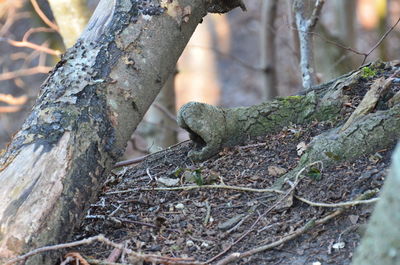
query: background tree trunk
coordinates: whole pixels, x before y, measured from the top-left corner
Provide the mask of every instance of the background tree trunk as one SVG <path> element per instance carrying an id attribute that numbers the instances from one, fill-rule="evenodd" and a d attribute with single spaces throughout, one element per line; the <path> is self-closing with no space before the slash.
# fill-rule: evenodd
<path id="1" fill-rule="evenodd" d="M 41 93 L 30 115 L 0 160 L 0 255 L 0 261 L 17 255 L 29 249 L 66 240 L 72 229 L 78 224 L 86 208 L 94 198 L 105 177 L 118 157 L 122 154 L 127 141 L 163 85 L 174 69 L 177 60 L 195 28 L 207 12 L 224 12 L 242 4 L 241 1 L 230 1 L 228 6 L 219 1 L 188 0 L 180 1 L 162 1 L 162 6 L 143 6 L 143 2 L 101 0 L 81 38 L 62 58 L 43 85 Z M 27 264 L 52 264 L 52 257 L 48 255 L 28 260 Z"/>
<path id="2" fill-rule="evenodd" d="M 137 130 L 137 132 L 146 140 L 148 152 L 154 152 L 159 151 L 177 143 L 177 133 L 178 127 L 176 122 L 175 85 L 174 87 L 175 79 L 175 72 L 168 79 L 164 86 L 156 98 L 153 104 L 149 109 Z"/>
<path id="3" fill-rule="evenodd" d="M 262 6 L 262 18 L 261 41 L 260 45 L 261 49 L 261 67 L 264 71 L 263 76 L 263 88 L 262 90 L 263 100 L 270 100 L 278 96 L 278 88 L 276 72 L 276 57 L 275 38 L 276 34 L 274 25 L 277 15 L 277 11 L 278 1 L 272 0 L 264 0 Z"/>
<path id="4" fill-rule="evenodd" d="M 304 89 L 308 89 L 316 84 L 316 71 L 314 62 L 313 37 L 311 33 L 314 29 L 319 18 L 324 2 L 324 0 L 316 0 L 315 5 L 310 16 L 306 16 L 307 10 L 304 1 L 300 0 L 292 0 L 293 4 L 293 8 L 295 13 L 295 19 L 299 37 L 300 63 L 300 68 L 302 75 L 302 83 Z"/>
<path id="5" fill-rule="evenodd" d="M 361 64 L 361 60 L 348 51 L 342 48 L 326 42 L 327 39 L 346 47 L 356 48 L 356 32 L 355 28 L 356 22 L 356 0 L 338 0 L 333 2 L 335 6 L 335 28 L 330 25 L 325 25 L 322 23 L 318 23 L 316 29 L 324 38 L 318 37 L 314 38 L 315 42 L 315 59 L 316 69 L 318 69 L 319 79 L 323 82 L 330 80 L 346 73 L 356 68 Z"/>
<path id="6" fill-rule="evenodd" d="M 355 265 L 369 265 L 378 264 L 385 265 L 400 264 L 400 255 L 398 254 L 400 250 L 399 240 L 400 236 L 400 231 L 398 228 L 400 225 L 400 199 L 398 195 L 398 192 L 400 188 L 400 148 L 398 145 L 392 157 L 392 164 L 390 172 L 382 190 L 381 199 L 376 206 L 373 214 L 369 222 L 367 230 L 357 251 L 352 264 Z"/>

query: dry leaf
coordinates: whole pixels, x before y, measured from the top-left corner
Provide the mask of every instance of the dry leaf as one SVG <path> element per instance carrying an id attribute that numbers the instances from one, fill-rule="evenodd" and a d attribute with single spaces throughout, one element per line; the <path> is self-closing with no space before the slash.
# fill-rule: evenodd
<path id="1" fill-rule="evenodd" d="M 304 142 L 300 142 L 297 146 L 297 148 L 296 146 L 298 156 L 300 156 L 305 152 L 307 148 L 307 144 L 303 141 Z"/>
<path id="2" fill-rule="evenodd" d="M 268 169 L 268 174 L 271 176 L 276 177 L 284 174 L 287 173 L 287 170 L 284 168 L 276 166 L 269 166 Z"/>

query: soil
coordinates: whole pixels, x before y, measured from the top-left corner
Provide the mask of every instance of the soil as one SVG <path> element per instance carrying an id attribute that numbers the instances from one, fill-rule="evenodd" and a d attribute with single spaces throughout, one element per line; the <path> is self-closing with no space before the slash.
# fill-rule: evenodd
<path id="1" fill-rule="evenodd" d="M 275 183 L 297 166 L 303 151 L 314 137 L 338 125 L 331 121 L 298 125 L 289 125 L 278 133 L 250 140 L 242 145 L 224 149 L 217 155 L 201 163 L 195 163 L 186 156 L 193 144 L 188 141 L 148 156 L 138 164 L 114 169 L 108 178 L 96 203 L 91 206 L 80 228 L 74 234 L 74 241 L 102 234 L 114 243 L 124 244 L 126 252 L 118 253 L 114 245 L 97 242 L 70 250 L 79 253 L 92 264 L 164 264 L 224 264 L 225 258 L 241 254 L 241 258 L 237 258 L 228 264 L 350 264 L 356 248 L 365 230 L 365 225 L 373 210 L 374 203 L 337 205 L 344 202 L 360 201 L 360 196 L 370 193 L 376 198 L 387 174 L 394 145 L 371 155 L 366 155 L 354 161 L 342 161 L 331 167 L 325 167 L 319 163 L 309 165 L 297 174 L 297 178 L 285 181 L 283 186 L 277 187 Z M 372 78 L 362 78 L 353 88 L 344 88 L 348 100 L 343 107 L 341 124 L 352 113 L 377 77 L 392 75 L 392 70 L 383 72 Z M 400 83 L 395 81 L 391 89 L 392 94 L 400 90 Z M 384 109 L 388 106 L 378 105 L 376 109 Z M 108 263 L 96 262 L 108 258 Z M 139 258 L 131 253 L 141 253 Z"/>
<path id="2" fill-rule="evenodd" d="M 313 220 L 322 218 L 336 211 L 336 207 L 313 207 L 287 194 L 278 194 L 260 190 L 271 188 L 275 180 L 296 166 L 300 157 L 298 153 L 303 143 L 308 144 L 313 137 L 330 128 L 330 123 L 315 123 L 304 126 L 289 126 L 277 134 L 265 136 L 236 147 L 223 149 L 217 156 L 202 163 L 194 163 L 186 157 L 192 143 L 187 142 L 147 157 L 142 163 L 116 170 L 110 176 L 97 203 L 92 205 L 79 231 L 75 233 L 74 239 L 78 240 L 100 234 L 117 243 L 124 243 L 130 249 L 136 252 L 179 258 L 193 258 L 194 261 L 204 262 L 211 259 L 230 246 L 229 251 L 210 264 L 214 264 L 231 253 L 244 252 L 279 240 L 297 231 Z M 349 264 L 362 235 L 364 228 L 374 204 L 363 204 L 346 208 L 342 213 L 324 224 L 312 226 L 309 230 L 283 244 L 236 261 L 230 264 Z M 304 170 L 297 183 L 292 183 L 295 194 L 314 202 L 337 203 L 355 200 L 363 193 L 380 188 L 388 171 L 392 149 L 388 149 L 352 162 L 344 162 L 328 169 L 317 165 Z M 100 242 L 76 250 L 86 257 L 103 259 L 109 256 L 113 248 Z M 291 190 L 288 182 L 283 188 L 284 192 Z M 180 259 L 168 264 L 184 264 Z M 208 185 L 227 185 L 220 188 L 214 188 Z M 243 187 L 253 189 L 250 191 L 241 191 Z M 183 186 L 193 186 L 190 191 Z M 178 190 L 156 190 L 161 188 Z"/>

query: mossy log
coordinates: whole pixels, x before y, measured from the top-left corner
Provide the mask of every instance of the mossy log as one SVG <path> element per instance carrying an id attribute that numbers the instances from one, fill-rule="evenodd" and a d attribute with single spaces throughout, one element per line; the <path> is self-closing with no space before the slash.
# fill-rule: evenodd
<path id="1" fill-rule="evenodd" d="M 224 147 L 236 145 L 242 143 L 248 139 L 279 131 L 287 125 L 309 123 L 315 121 L 330 121 L 335 124 L 334 128 L 316 137 L 308 146 L 300 161 L 298 168 L 288 174 L 292 174 L 306 165 L 316 161 L 322 161 L 324 165 L 329 166 L 339 161 L 355 159 L 364 154 L 370 154 L 394 144 L 400 136 L 400 105 L 393 103 L 396 96 L 395 86 L 392 82 L 393 78 L 398 74 L 399 66 L 396 62 L 390 63 L 382 63 L 378 62 L 359 69 L 330 82 L 309 90 L 300 95 L 281 98 L 268 102 L 248 107 L 226 109 L 195 102 L 191 102 L 183 106 L 178 113 L 178 124 L 189 132 L 191 138 L 195 144 L 188 156 L 193 160 L 198 161 L 206 159 L 216 154 Z M 360 92 L 364 98 L 356 109 L 351 117 L 343 114 L 347 103 L 353 101 L 353 97 L 360 97 Z M 379 75 L 365 77 L 365 67 L 379 70 L 383 76 L 379 79 Z M 359 91 L 362 87 L 362 83 L 375 93 L 366 93 L 365 89 Z M 354 92 L 349 94 L 348 90 Z M 349 122 L 345 123 L 347 117 Z M 388 76 L 390 72 L 393 76 Z"/>

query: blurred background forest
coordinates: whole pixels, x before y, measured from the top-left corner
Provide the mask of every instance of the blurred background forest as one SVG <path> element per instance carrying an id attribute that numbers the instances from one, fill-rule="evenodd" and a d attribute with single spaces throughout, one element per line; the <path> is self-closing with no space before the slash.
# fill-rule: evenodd
<path id="1" fill-rule="evenodd" d="M 226 107 L 249 106 L 277 96 L 283 96 L 296 93 L 302 86 L 299 64 L 299 41 L 292 6 L 292 0 L 246 0 L 247 12 L 243 12 L 239 9 L 224 15 L 214 14 L 208 15 L 198 27 L 181 57 L 177 65 L 176 71 L 150 110 L 129 143 L 125 157 L 131 157 L 159 150 L 187 138 L 186 134 L 179 130 L 174 120 L 176 110 L 189 101 L 198 101 Z M 40 90 L 40 86 L 67 46 L 63 42 L 62 19 L 67 20 L 68 15 L 77 16 L 72 9 L 61 15 L 52 12 L 51 5 L 45 0 L 0 0 L 0 149 L 4 148 L 21 125 L 28 114 Z M 383 41 L 379 42 L 381 38 L 400 18 L 400 0 L 326 0 L 323 6 L 320 18 L 313 33 L 316 75 L 318 82 L 326 81 L 357 68 L 362 64 L 366 54 L 373 50 L 366 60 L 368 62 L 378 59 L 385 61 L 399 59 L 400 49 L 400 26 L 396 26 Z M 78 15 L 85 14 L 86 22 L 99 0 L 58 0 L 64 2 L 79 3 L 85 11 Z M 310 11 L 314 5 L 314 0 L 305 0 L 306 6 Z M 379 46 L 373 49 L 378 42 Z"/>

